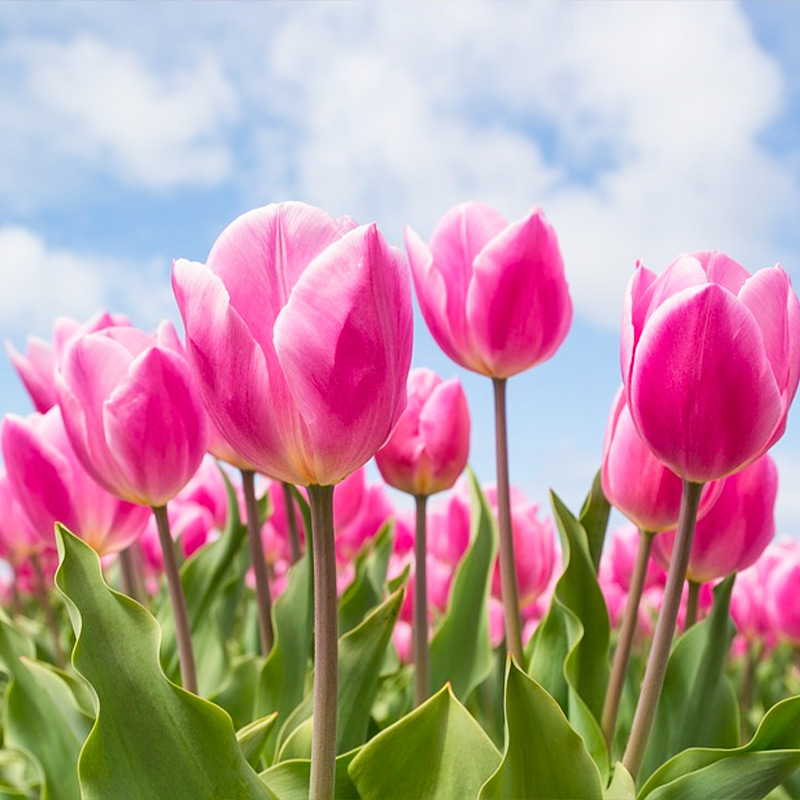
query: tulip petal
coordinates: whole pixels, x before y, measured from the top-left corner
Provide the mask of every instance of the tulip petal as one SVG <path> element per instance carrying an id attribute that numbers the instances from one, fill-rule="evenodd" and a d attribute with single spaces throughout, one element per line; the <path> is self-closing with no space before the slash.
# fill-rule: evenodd
<path id="1" fill-rule="evenodd" d="M 235 451 L 261 471 L 279 479 L 293 481 L 294 475 L 281 470 L 285 441 L 302 441 L 304 426 L 298 415 L 275 400 L 287 392 L 280 369 L 268 370 L 265 354 L 236 310 L 231 307 L 229 295 L 221 280 L 204 265 L 181 259 L 175 262 L 172 281 L 174 293 L 187 331 L 186 349 L 200 393 L 212 422 Z"/>
<path id="2" fill-rule="evenodd" d="M 693 481 L 703 482 L 728 475 L 745 465 L 761 452 L 782 414 L 780 393 L 767 358 L 761 332 L 751 311 L 727 290 L 713 283 L 682 291 L 667 300 L 654 312 L 642 334 L 636 352 L 629 386 L 630 408 L 636 427 L 654 454 L 680 476 Z"/>
<path id="3" fill-rule="evenodd" d="M 628 387 L 633 357 L 644 324 L 648 303 L 643 299 L 647 296 L 651 286 L 656 279 L 656 275 L 644 266 L 641 262 L 637 262 L 635 270 L 630 279 L 624 295 L 620 347 L 620 364 L 624 387 Z"/>
<path id="4" fill-rule="evenodd" d="M 152 506 L 161 506 L 174 497 L 197 470 L 206 451 L 207 437 L 205 423 L 205 412 L 191 386 L 188 364 L 178 354 L 153 346 L 133 361 L 127 374 L 104 405 L 103 416 L 109 446 L 127 477 L 127 487 L 118 487 L 118 493 L 129 501 Z"/>
<path id="5" fill-rule="evenodd" d="M 486 244 L 474 261 L 474 268 L 465 300 L 467 322 L 483 361 L 493 377 L 509 377 L 550 358 L 562 343 L 570 327 L 572 316 L 572 306 L 563 272 L 563 265 L 555 232 L 537 209 L 525 219 L 507 226 Z"/>
<path id="6" fill-rule="evenodd" d="M 55 359 L 51 346 L 45 341 L 37 337 L 28 337 L 25 355 L 20 354 L 10 343 L 6 341 L 6 352 L 20 378 L 34 405 L 37 412 L 44 413 L 57 402 L 54 383 Z"/>
<path id="7" fill-rule="evenodd" d="M 737 295 L 750 276 L 747 270 L 737 262 L 725 254 L 717 251 L 694 252 L 693 256 L 702 264 L 710 282 L 720 285 Z"/>
<path id="8" fill-rule="evenodd" d="M 310 470 L 296 483 L 336 484 L 356 467 L 366 462 L 386 440 L 405 405 L 405 385 L 411 358 L 412 330 L 409 276 L 401 255 L 388 247 L 374 224 L 353 230 L 333 244 L 308 265 L 274 324 L 274 346 L 290 392 L 308 428 Z"/>

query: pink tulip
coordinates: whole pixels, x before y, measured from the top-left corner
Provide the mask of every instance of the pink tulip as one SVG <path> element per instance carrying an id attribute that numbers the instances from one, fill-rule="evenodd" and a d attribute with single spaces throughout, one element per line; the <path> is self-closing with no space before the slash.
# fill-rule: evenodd
<path id="1" fill-rule="evenodd" d="M 657 458 L 681 477 L 698 484 L 732 474 L 758 458 L 784 433 L 787 413 L 800 379 L 800 305 L 786 273 L 778 266 L 749 275 L 741 265 L 721 253 L 706 252 L 680 256 L 658 277 L 639 264 L 629 284 L 625 300 L 620 357 L 626 396 L 636 428 Z"/>
<path id="2" fill-rule="evenodd" d="M 629 589 L 634 569 L 640 536 L 639 530 L 633 525 L 613 530 L 609 538 L 607 554 L 607 563 L 614 581 L 627 593 Z M 644 582 L 644 589 L 665 584 L 666 574 L 661 566 L 650 558 Z"/>
<path id="3" fill-rule="evenodd" d="M 428 516 L 428 550 L 440 560 L 454 567 L 458 564 L 469 546 L 471 526 L 470 502 L 465 485 L 457 484 L 456 489 L 443 505 L 434 508 Z"/>
<path id="4" fill-rule="evenodd" d="M 405 385 L 411 358 L 412 320 L 409 277 L 401 253 L 388 247 L 375 225 L 357 227 L 351 219 L 335 220 L 319 209 L 292 201 L 257 209 L 238 218 L 221 234 L 204 265 L 181 260 L 174 263 L 173 286 L 187 332 L 187 352 L 210 416 L 234 450 L 268 476 L 300 485 L 334 485 L 372 457 L 389 436 L 405 405 Z"/>
<path id="5" fill-rule="evenodd" d="M 273 565 L 281 560 L 291 563 L 291 550 L 286 506 L 282 483 L 275 481 L 270 481 L 267 490 L 270 502 L 271 512 L 261 529 L 261 534 L 267 563 Z M 298 534 L 301 546 L 305 541 L 301 512 L 297 502 L 293 500 L 293 509 L 298 526 Z"/>
<path id="6" fill-rule="evenodd" d="M 411 664 L 413 656 L 413 635 L 411 623 L 398 618 L 392 636 L 392 641 L 402 664 Z"/>
<path id="7" fill-rule="evenodd" d="M 452 360 L 466 368 L 490 377 L 507 378 L 549 359 L 563 342 L 571 323 L 572 307 L 555 232 L 538 208 L 520 221 L 509 224 L 492 208 L 473 202 L 454 207 L 436 225 L 428 247 L 411 228 L 406 228 L 406 245 L 422 313 L 436 342 Z"/>
<path id="8" fill-rule="evenodd" d="M 524 607 L 534 602 L 547 588 L 552 577 L 555 563 L 555 529 L 551 519 L 541 520 L 538 515 L 539 509 L 537 504 L 529 502 L 519 490 L 512 490 L 511 501 L 512 528 L 516 558 L 516 570 L 519 589 L 520 605 Z M 500 567 L 498 562 L 495 566 L 492 588 L 493 595 L 501 599 Z M 484 489 L 487 500 L 495 511 L 497 507 L 497 490 L 493 485 Z"/>
<path id="9" fill-rule="evenodd" d="M 505 636 L 504 611 L 501 601 L 494 597 L 490 597 L 488 607 L 489 632 L 490 646 L 494 649 L 498 647 L 503 643 Z"/>
<path id="10" fill-rule="evenodd" d="M 182 502 L 176 499 L 168 505 L 168 516 L 171 534 L 174 540 L 178 542 L 183 558 L 188 558 L 206 544 L 219 537 L 220 531 L 216 525 L 212 514 L 207 508 L 197 502 Z M 142 550 L 149 566 L 158 573 L 163 571 L 164 564 L 155 519 L 151 514 L 150 520 L 141 539 Z"/>
<path id="11" fill-rule="evenodd" d="M 755 562 L 773 538 L 775 533 L 774 510 L 778 483 L 777 468 L 769 455 L 764 455 L 748 467 L 726 480 L 719 497 L 703 519 L 697 523 L 686 576 L 696 583 L 705 583 L 746 568 Z M 675 536 L 674 531 L 657 535 L 654 544 L 654 556 L 666 568 L 669 563 Z"/>
<path id="12" fill-rule="evenodd" d="M 121 551 L 137 539 L 142 532 L 150 515 L 148 510 L 121 500 L 107 492 L 86 471 L 70 443 L 60 409 L 56 406 L 43 415 L 35 414 L 26 419 L 13 415 L 6 416 L 2 425 L 2 449 L 9 479 L 16 497 L 41 541 L 47 540 L 54 546 L 54 525 L 58 521 L 83 539 L 101 555 Z"/>
<path id="13" fill-rule="evenodd" d="M 52 529 L 42 530 L 33 526 L 18 500 L 5 470 L 0 469 L 0 518 L 0 557 L 15 566 L 23 562 L 29 555 L 55 546 Z"/>
<path id="14" fill-rule="evenodd" d="M 601 477 L 604 492 L 609 502 L 635 524 L 639 530 L 653 533 L 674 528 L 678 521 L 682 489 L 682 480 L 656 458 L 636 430 L 627 405 L 624 390 L 621 386 L 615 397 L 605 435 L 604 452 Z M 721 482 L 711 482 L 704 488 L 697 517 L 702 517 L 716 500 L 722 487 Z"/>
<path id="15" fill-rule="evenodd" d="M 196 472 L 175 498 L 182 503 L 195 503 L 207 509 L 211 514 L 214 526 L 220 530 L 224 529 L 229 512 L 226 485 L 219 467 L 212 459 L 205 457 Z"/>
<path id="16" fill-rule="evenodd" d="M 128 319 L 121 315 L 112 315 L 106 312 L 99 312 L 83 323 L 69 317 L 60 317 L 54 322 L 52 343 L 35 336 L 27 337 L 25 354 L 20 354 L 10 343 L 6 344 L 7 353 L 34 404 L 36 411 L 44 413 L 57 403 L 57 397 L 55 383 L 55 372 L 66 344 L 73 336 L 97 331 L 108 327 L 129 325 Z"/>
<path id="17" fill-rule="evenodd" d="M 334 496 L 334 525 L 337 560 L 341 563 L 350 561 L 356 554 L 378 531 L 381 527 L 394 514 L 393 509 L 381 485 L 366 485 L 366 471 L 360 467 L 338 486 Z"/>
<path id="18" fill-rule="evenodd" d="M 391 487 L 416 496 L 426 496 L 451 488 L 466 467 L 469 451 L 470 418 L 466 398 L 458 377 L 445 382 L 434 372 L 426 368 L 417 368 L 410 372 L 408 380 L 408 403 L 386 445 L 376 453 L 375 460 L 383 478 Z"/>
<path id="19" fill-rule="evenodd" d="M 788 640 L 796 645 L 800 643 L 800 594 L 797 589 L 800 584 L 800 559 L 796 554 L 794 558 L 787 558 L 784 562 L 777 566 L 770 577 L 769 593 L 771 597 L 771 613 L 775 631 L 781 639 Z"/>
<path id="20" fill-rule="evenodd" d="M 130 502 L 159 507 L 177 495 L 197 470 L 206 451 L 207 439 L 205 412 L 195 391 L 186 361 L 171 349 L 169 340 L 163 345 L 164 327 L 153 337 L 133 328 L 114 327 L 76 337 L 67 345 L 57 377 L 57 390 L 66 428 L 79 459 L 88 472 L 109 491 Z"/>
<path id="21" fill-rule="evenodd" d="M 774 607 L 771 601 L 774 590 L 773 576 L 783 563 L 792 563 L 791 551 L 787 552 L 780 544 L 771 543 L 753 565 L 738 574 L 733 587 L 730 609 L 733 620 L 741 637 L 748 642 L 761 641 L 770 646 L 774 643 L 776 635 L 775 614 Z"/>

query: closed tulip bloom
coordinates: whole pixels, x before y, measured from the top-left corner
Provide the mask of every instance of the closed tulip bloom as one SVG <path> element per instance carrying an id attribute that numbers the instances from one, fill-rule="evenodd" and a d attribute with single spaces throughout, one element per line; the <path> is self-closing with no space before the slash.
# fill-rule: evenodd
<path id="1" fill-rule="evenodd" d="M 631 581 L 633 576 L 640 536 L 639 530 L 633 525 L 613 530 L 608 543 L 607 558 L 604 562 L 610 572 L 610 577 L 627 593 L 630 589 Z M 651 559 L 648 563 L 643 584 L 645 590 L 653 586 L 665 584 L 666 575 L 662 567 Z"/>
<path id="2" fill-rule="evenodd" d="M 351 219 L 333 219 L 322 210 L 291 201 L 253 210 L 236 219 L 217 239 L 205 265 L 181 260 L 174 263 L 173 286 L 187 333 L 187 352 L 210 416 L 236 452 L 268 476 L 300 485 L 334 485 L 366 462 L 387 439 L 405 406 L 405 384 L 410 366 L 412 327 L 409 277 L 401 254 L 388 246 L 374 224 L 357 227 Z"/>
<path id="3" fill-rule="evenodd" d="M 27 337 L 25 354 L 19 353 L 13 346 L 7 343 L 6 348 L 10 359 L 33 403 L 37 412 L 44 413 L 57 403 L 57 397 L 55 383 L 55 371 L 67 341 L 77 334 L 97 331 L 112 326 L 129 324 L 124 317 L 103 312 L 99 312 L 84 323 L 69 317 L 59 317 L 54 324 L 52 342 L 48 342 L 38 337 Z"/>
<path id="4" fill-rule="evenodd" d="M 753 565 L 774 537 L 775 531 L 774 510 L 778 484 L 777 468 L 769 455 L 764 455 L 748 467 L 727 479 L 716 502 L 696 526 L 687 573 L 688 579 L 697 583 L 705 583 Z M 656 536 L 653 555 L 666 567 L 669 563 L 675 535 L 673 531 Z"/>
<path id="5" fill-rule="evenodd" d="M 677 525 L 681 500 L 682 480 L 656 457 L 641 437 L 634 424 L 626 400 L 624 389 L 620 388 L 615 396 L 605 435 L 604 452 L 601 476 L 604 494 L 612 505 L 619 510 L 642 531 L 657 532 L 671 529 Z M 698 512 L 700 518 L 706 513 L 718 496 L 722 487 L 720 482 L 712 482 L 704 488 Z"/>
<path id="6" fill-rule="evenodd" d="M 101 487 L 88 473 L 77 456 L 69 440 L 60 411 L 56 405 L 44 415 L 35 414 L 28 418 L 9 415 L 2 423 L 2 451 L 14 493 L 38 537 L 54 546 L 54 525 L 58 521 L 83 539 L 101 555 L 121 551 L 137 539 L 146 526 L 150 513 L 148 509 L 120 500 Z"/>
<path id="7" fill-rule="evenodd" d="M 66 428 L 77 455 L 86 470 L 109 491 L 121 498 L 138 504 L 160 507 L 177 495 L 198 469 L 207 447 L 206 415 L 192 382 L 187 362 L 167 344 L 134 328 L 114 327 L 76 337 L 67 345 L 57 377 L 57 390 Z"/>
<path id="8" fill-rule="evenodd" d="M 417 368 L 410 372 L 408 380 L 408 404 L 388 442 L 375 456 L 376 463 L 385 481 L 392 487 L 413 495 L 429 495 L 451 488 L 466 466 L 469 452 L 470 419 L 466 398 L 458 377 L 445 382 L 436 374 L 427 368 Z"/>
<path id="9" fill-rule="evenodd" d="M 621 366 L 628 404 L 635 426 L 654 454 L 679 476 L 697 484 L 735 473 L 765 452 L 784 432 L 787 413 L 800 381 L 800 305 L 787 275 L 779 265 L 751 275 L 737 262 L 718 252 L 702 252 L 680 256 L 658 277 L 639 264 L 626 292 L 621 345 Z"/>
<path id="10" fill-rule="evenodd" d="M 565 338 L 571 324 L 572 308 L 556 234 L 540 210 L 536 209 L 523 219 L 510 224 L 494 209 L 471 201 L 451 209 L 437 224 L 427 247 L 413 230 L 406 228 L 406 244 L 417 294 L 425 321 L 437 343 L 452 360 L 466 368 L 490 377 L 507 378 L 551 358 Z"/>
<path id="11" fill-rule="evenodd" d="M 788 640 L 796 645 L 800 643 L 800 593 L 798 589 L 800 582 L 800 553 L 788 551 L 783 562 L 775 567 L 770 574 L 767 589 L 770 600 L 769 606 L 770 618 L 774 632 L 780 639 Z"/>
<path id="12" fill-rule="evenodd" d="M 51 530 L 42 530 L 32 525 L 15 494 L 8 476 L 5 470 L 0 469 L 0 507 L 3 511 L 0 515 L 0 556 L 14 566 L 21 564 L 30 554 L 56 546 Z"/>

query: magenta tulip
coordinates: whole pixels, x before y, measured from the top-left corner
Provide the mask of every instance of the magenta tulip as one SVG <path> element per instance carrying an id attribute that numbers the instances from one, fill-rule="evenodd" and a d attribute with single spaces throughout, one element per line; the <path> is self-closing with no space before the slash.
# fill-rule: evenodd
<path id="1" fill-rule="evenodd" d="M 755 563 L 775 535 L 774 510 L 778 485 L 777 469 L 770 455 L 764 455 L 748 467 L 726 480 L 719 497 L 702 520 L 697 521 L 686 577 L 696 583 L 705 583 L 745 569 Z M 669 565 L 675 536 L 673 531 L 655 537 L 654 555 L 666 569 Z"/>
<path id="2" fill-rule="evenodd" d="M 654 456 L 637 431 L 628 408 L 622 386 L 615 396 L 605 435 L 604 452 L 601 476 L 604 494 L 612 505 L 623 513 L 642 531 L 653 533 L 674 528 L 678 520 L 682 490 L 682 480 Z M 722 488 L 721 482 L 711 482 L 704 489 L 697 515 L 701 518 L 713 504 Z"/>
<path id="3" fill-rule="evenodd" d="M 299 203 L 280 203 L 249 212 L 231 223 L 214 245 L 205 265 L 179 259 L 174 266 L 173 285 L 187 333 L 187 352 L 210 415 L 233 448 L 266 475 L 300 485 L 334 485 L 371 458 L 389 436 L 405 405 L 405 385 L 411 357 L 412 325 L 409 278 L 400 252 L 388 247 L 375 225 L 357 227 L 351 219 L 334 220 L 321 210 Z"/>
<path id="4" fill-rule="evenodd" d="M 434 338 L 448 356 L 463 367 L 490 377 L 507 378 L 551 358 L 565 338 L 571 324 L 572 308 L 556 235 L 540 210 L 536 209 L 522 220 L 509 224 L 493 208 L 477 203 L 465 203 L 450 210 L 435 227 L 428 247 L 411 228 L 406 228 L 406 245 L 422 313 Z"/>
<path id="5" fill-rule="evenodd" d="M 627 290 L 622 330 L 621 365 L 628 404 L 637 430 L 658 459 L 683 478 L 697 484 L 729 475 L 758 459 L 784 432 L 787 413 L 800 381 L 800 305 L 786 273 L 778 266 L 760 271 L 751 276 L 741 265 L 721 253 L 703 252 L 677 257 L 658 278 L 639 264 Z"/>
<path id="6" fill-rule="evenodd" d="M 193 387 L 187 363 L 179 355 L 150 336 L 134 328 L 115 327 L 73 338 L 66 348 L 57 377 L 57 388 L 66 428 L 79 459 L 95 480 L 120 498 L 139 504 L 160 507 L 177 495 L 197 470 L 206 450 L 207 440 L 205 412 Z"/>
<path id="7" fill-rule="evenodd" d="M 469 450 L 470 417 L 465 394 L 457 377 L 445 382 L 430 369 L 418 368 L 410 372 L 408 380 L 408 403 L 387 443 L 374 457 L 383 478 L 392 487 L 413 495 L 429 495 L 451 488 L 466 466 Z"/>
<path id="8" fill-rule="evenodd" d="M 70 443 L 59 407 L 54 407 L 44 415 L 35 414 L 26 419 L 13 415 L 6 416 L 2 425 L 2 448 L 9 479 L 19 502 L 39 536 L 47 536 L 54 547 L 53 529 L 56 522 L 61 523 L 89 544 L 101 555 L 121 551 L 130 545 L 143 531 L 149 517 L 149 510 L 118 499 L 99 485 L 85 469 Z"/>
<path id="9" fill-rule="evenodd" d="M 17 497 L 6 470 L 0 469 L 0 507 L 3 511 L 0 515 L 0 557 L 15 567 L 25 561 L 31 553 L 36 553 L 46 549 L 52 549 L 54 545 L 52 526 L 46 530 L 32 525 Z M 4 419 L 3 430 L 7 424 Z"/>
<path id="10" fill-rule="evenodd" d="M 382 526 L 394 513 L 392 506 L 385 493 L 383 486 L 379 484 L 367 485 L 366 480 L 366 470 L 360 467 L 339 485 L 334 496 L 333 515 L 337 560 L 341 563 L 350 562 L 368 541 L 372 539 Z"/>
<path id="11" fill-rule="evenodd" d="M 612 578 L 626 593 L 629 591 L 634 574 L 637 553 L 639 546 L 640 534 L 638 529 L 633 525 L 613 530 L 607 544 L 607 564 Z M 642 588 L 645 590 L 657 585 L 664 585 L 666 574 L 662 566 L 653 560 L 649 560 L 647 566 Z"/>
<path id="12" fill-rule="evenodd" d="M 54 324 L 52 343 L 37 337 L 28 337 L 26 341 L 26 350 L 24 355 L 7 343 L 6 348 L 11 361 L 38 412 L 44 413 L 57 403 L 57 397 L 55 383 L 55 372 L 67 341 L 75 335 L 97 331 L 112 326 L 128 325 L 127 320 L 120 315 L 112 315 L 106 312 L 99 312 L 84 323 L 68 317 L 59 317 Z"/>

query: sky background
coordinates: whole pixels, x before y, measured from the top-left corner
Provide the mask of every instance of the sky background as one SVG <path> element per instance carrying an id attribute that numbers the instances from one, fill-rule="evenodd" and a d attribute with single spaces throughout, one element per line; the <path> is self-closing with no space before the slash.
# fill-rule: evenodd
<path id="1" fill-rule="evenodd" d="M 48 337 L 57 315 L 85 318 L 101 308 L 123 312 L 147 330 L 166 316 L 180 323 L 168 281 L 173 257 L 204 261 L 215 238 L 239 213 L 270 202 L 297 198 L 364 222 L 376 220 L 390 242 L 402 248 L 406 223 L 427 239 L 440 215 L 469 198 L 493 205 L 511 221 L 540 205 L 558 233 L 576 313 L 571 333 L 553 360 L 509 381 L 512 482 L 543 503 L 550 486 L 576 511 L 600 463 L 607 414 L 620 379 L 618 344 L 622 294 L 638 258 L 657 272 L 682 251 L 717 249 L 753 270 L 780 262 L 800 285 L 800 3 L 718 2 L 528 3 L 0 2 L 0 337 L 22 349 L 27 334 Z M 493 481 L 494 462 L 491 383 L 456 367 L 437 349 L 417 310 L 413 364 L 462 377 L 473 416 L 472 464 L 482 481 Z M 779 533 L 800 537 L 800 411 L 792 410 L 785 438 L 772 450 L 782 475 L 777 514 Z M 31 411 L 31 406 L 6 357 L 0 365 L 0 413 Z"/>

